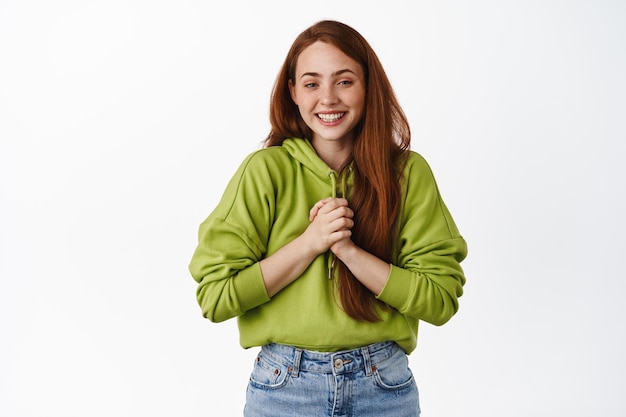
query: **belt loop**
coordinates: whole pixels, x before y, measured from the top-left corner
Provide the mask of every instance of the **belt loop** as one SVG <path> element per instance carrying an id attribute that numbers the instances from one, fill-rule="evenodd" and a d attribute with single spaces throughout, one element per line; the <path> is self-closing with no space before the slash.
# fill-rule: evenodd
<path id="1" fill-rule="evenodd" d="M 302 354 L 302 349 L 296 348 L 294 353 L 293 364 L 291 371 L 293 377 L 298 377 L 299 375 L 300 366 L 301 362 Z"/>
<path id="2" fill-rule="evenodd" d="M 365 347 L 361 347 L 361 352 L 363 356 L 364 360 L 364 364 L 366 375 L 368 377 L 372 375 L 372 367 L 369 349 L 369 346 L 363 346 Z"/>

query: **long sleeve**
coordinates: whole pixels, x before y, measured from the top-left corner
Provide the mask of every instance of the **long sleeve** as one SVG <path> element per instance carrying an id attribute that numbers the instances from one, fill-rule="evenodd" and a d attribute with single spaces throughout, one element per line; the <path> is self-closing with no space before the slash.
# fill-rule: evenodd
<path id="1" fill-rule="evenodd" d="M 206 220 L 200 225 L 197 246 L 189 266 L 192 277 L 199 283 L 196 296 L 204 317 L 212 321 L 219 322 L 237 316 L 269 300 L 258 263 L 265 253 L 273 215 L 273 189 L 270 177 L 263 163 L 254 163 L 255 154 L 251 154 L 242 164 L 229 183 L 220 202 Z"/>
<path id="2" fill-rule="evenodd" d="M 465 276 L 460 264 L 467 254 L 467 247 L 439 193 L 435 180 L 427 163 L 420 155 L 413 153 L 405 171 L 406 192 L 399 224 L 399 238 L 396 261 L 392 265 L 388 280 L 379 298 L 405 315 L 437 325 L 445 324 L 458 310 L 458 298 L 462 295 Z"/>

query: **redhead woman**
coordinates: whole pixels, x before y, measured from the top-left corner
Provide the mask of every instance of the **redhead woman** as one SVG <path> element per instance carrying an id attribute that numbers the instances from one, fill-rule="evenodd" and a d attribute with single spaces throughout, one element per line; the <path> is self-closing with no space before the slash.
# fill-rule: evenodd
<path id="1" fill-rule="evenodd" d="M 295 40 L 277 77 L 270 105 L 271 130 L 263 148 L 252 153 L 243 162 L 227 186 L 220 203 L 200 226 L 198 244 L 190 264 L 191 275 L 198 282 L 197 297 L 203 316 L 217 323 L 236 316 L 243 348 L 260 347 L 248 385 L 244 415 L 248 417 L 308 416 L 413 417 L 420 415 L 418 391 L 407 357 L 415 349 L 419 321 L 443 325 L 457 312 L 466 278 L 460 265 L 468 249 L 441 197 L 428 163 L 410 148 L 410 128 L 381 64 L 367 41 L 355 29 L 336 21 L 320 21 L 301 33 Z"/>

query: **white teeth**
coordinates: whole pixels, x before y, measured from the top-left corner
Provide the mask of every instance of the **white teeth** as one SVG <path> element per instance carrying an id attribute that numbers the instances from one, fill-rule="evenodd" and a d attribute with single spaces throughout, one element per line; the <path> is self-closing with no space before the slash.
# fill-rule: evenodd
<path id="1" fill-rule="evenodd" d="M 329 114 L 318 114 L 317 116 L 325 122 L 329 123 L 332 122 L 336 121 L 343 117 L 345 115 L 345 111 L 341 113 Z"/>

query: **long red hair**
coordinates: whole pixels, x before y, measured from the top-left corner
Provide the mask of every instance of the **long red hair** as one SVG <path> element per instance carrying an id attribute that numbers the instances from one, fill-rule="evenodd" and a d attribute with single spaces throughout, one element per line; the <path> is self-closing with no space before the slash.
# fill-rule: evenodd
<path id="1" fill-rule="evenodd" d="M 305 48 L 318 41 L 332 44 L 360 64 L 364 72 L 366 93 L 363 119 L 356 128 L 355 140 L 352 158 L 353 163 L 354 185 L 350 199 L 350 206 L 355 212 L 352 239 L 357 245 L 387 262 L 391 262 L 396 233 L 395 223 L 400 210 L 400 180 L 403 167 L 403 157 L 410 144 L 410 130 L 407 119 L 396 98 L 389 80 L 375 52 L 364 38 L 350 26 L 336 21 L 325 20 L 314 24 L 299 35 L 294 42 L 277 77 L 271 98 L 270 107 L 271 130 L 265 142 L 266 147 L 281 145 L 284 139 L 293 137 L 312 138 L 312 132 L 302 119 L 289 91 L 288 82 L 294 79 L 298 57 Z M 379 320 L 378 307 L 386 308 L 369 290 L 358 281 L 343 263 L 338 262 L 338 291 L 342 307 L 347 314 L 356 319 L 374 322 Z"/>

